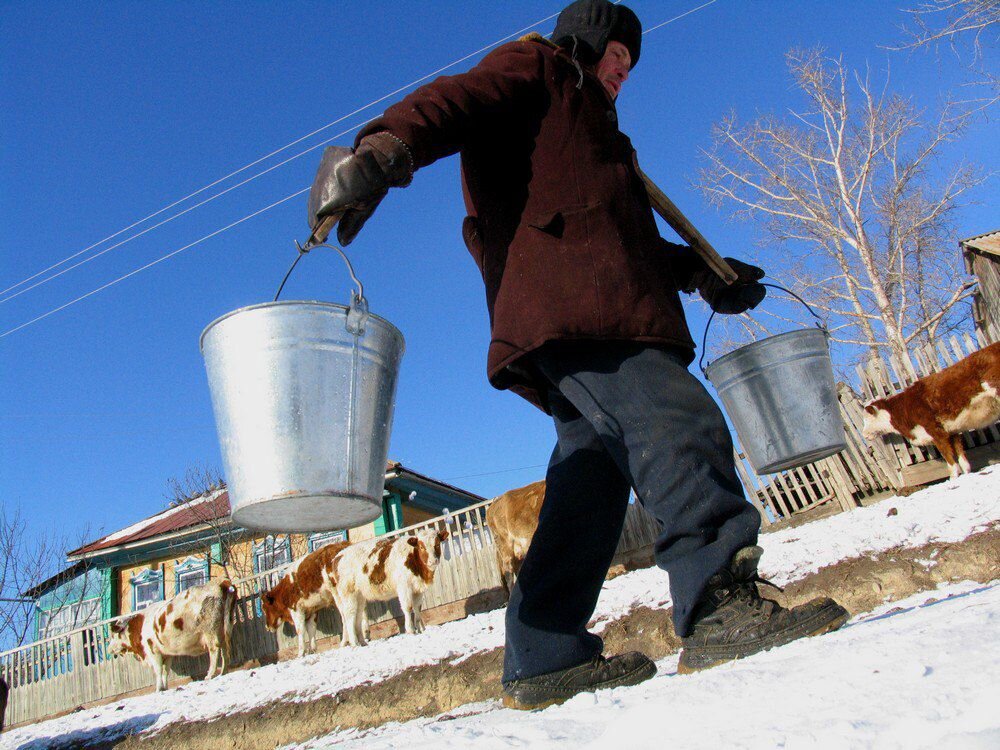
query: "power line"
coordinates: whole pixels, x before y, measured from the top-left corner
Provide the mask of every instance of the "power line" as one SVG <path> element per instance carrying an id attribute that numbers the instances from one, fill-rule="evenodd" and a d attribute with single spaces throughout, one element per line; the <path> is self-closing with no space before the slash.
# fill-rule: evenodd
<path id="1" fill-rule="evenodd" d="M 643 36 L 662 27 L 700 10 L 718 1 L 716 0 L 709 0 L 707 2 L 659 24 L 643 31 Z"/>
<path id="2" fill-rule="evenodd" d="M 352 131 L 357 126 L 353 126 L 347 130 L 341 132 L 240 182 L 149 227 L 78 262 L 7 297 L 0 300 L 1 305 L 35 288 L 51 281 L 85 264 L 90 262 L 119 247 L 212 201 L 278 168 L 335 140 Z"/>
<path id="3" fill-rule="evenodd" d="M 519 467 L 480 473 L 463 475 L 444 478 L 442 481 L 449 481 L 461 479 L 474 478 L 509 473 L 531 469 L 543 468 L 547 466 L 547 464 L 538 464 L 529 466 Z"/>
<path id="4" fill-rule="evenodd" d="M 291 199 L 308 191 L 310 188 L 307 187 L 275 202 L 232 223 L 176 250 L 170 252 L 160 258 L 117 278 L 97 288 L 66 303 L 32 319 L 20 325 L 6 331 L 0 334 L 0 338 L 3 338 L 48 317 L 53 314 L 69 307 L 95 294 L 160 263 L 180 253 L 237 225 Z M 513 33 L 497 41 L 463 57 L 427 75 L 376 100 L 354 111 L 350 114 L 356 114 L 406 89 L 461 62 L 470 58 L 513 37 L 517 36 L 530 29 L 558 15 L 557 13 L 540 20 L 531 25 Z M 263 174 L 311 151 L 323 144 L 321 143 L 293 157 L 291 157 L 280 164 L 275 165 L 262 173 L 249 178 L 239 185 L 234 186 L 202 202 L 197 205 L 202 205 L 239 186 L 255 179 Z M 693 13 L 718 1 L 716 0 L 710 0 L 705 3 L 659 24 L 643 32 L 644 35 Z M 345 115 L 345 116 L 299 139 L 284 147 L 273 152 L 269 156 L 278 153 L 283 150 L 328 127 L 333 124 L 340 122 L 352 115 Z M 230 174 L 232 176 L 269 157 L 262 157 L 262 158 L 239 170 Z M 167 220 L 160 222 L 159 226 L 188 211 L 198 207 L 196 205 Z M 63 263 L 81 254 L 78 253 L 62 261 L 49 269 L 57 267 Z M 161 213 L 169 208 L 182 202 L 188 198 L 184 198 L 168 207 L 157 212 Z M 211 185 L 187 196 L 189 198 L 212 186 Z M 332 137 L 323 143 L 325 143 L 335 139 L 341 135 L 351 131 L 349 130 L 336 136 Z M 109 248 L 94 256 L 95 258 L 114 248 Z M 7 290 L 15 288 L 24 282 L 20 282 Z M 0 301 L 1 304 L 17 294 Z M 213 184 L 217 184 L 227 178 L 222 178 Z M 127 230 L 126 229 L 112 236 L 116 236 Z M 135 226 L 145 219 L 132 225 Z M 81 265 L 88 260 L 75 265 Z M 41 274 L 36 274 L 32 279 Z M 156 227 L 150 227 L 148 231 Z M 538 468 L 536 467 L 524 467 L 527 468 Z M 144 235 L 145 232 L 139 233 Z M 150 215 L 155 216 L 156 214 Z M 93 258 L 87 259 L 92 260 Z"/>
<path id="5" fill-rule="evenodd" d="M 541 19 L 492 43 L 485 46 L 406 84 L 303 136 L 210 183 L 91 245 L 1 291 L 0 295 L 5 294 L 70 261 L 96 247 L 175 207 L 234 176 L 321 132 L 394 96 L 473 57 L 529 30 L 557 16 L 557 13 Z M 144 233 L 140 233 L 119 243 L 115 247 L 119 246 Z M 319 144 L 297 156 L 302 155 L 324 144 Z M 197 205 L 201 206 L 214 199 L 217 195 Z M 341 133 L 324 142 L 326 143 L 345 134 Z M 0 300 L 2 303 L 17 295 Z M 289 159 L 276 166 L 280 166 L 293 159 Z M 271 170 L 255 175 L 253 179 Z"/>
<path id="6" fill-rule="evenodd" d="M 73 305 L 101 291 L 162 262 L 200 243 L 234 227 L 289 200 L 309 191 L 308 187 L 291 194 L 228 225 L 198 239 L 122 276 L 41 315 L 1 334 L 0 338 L 5 337 Z"/>

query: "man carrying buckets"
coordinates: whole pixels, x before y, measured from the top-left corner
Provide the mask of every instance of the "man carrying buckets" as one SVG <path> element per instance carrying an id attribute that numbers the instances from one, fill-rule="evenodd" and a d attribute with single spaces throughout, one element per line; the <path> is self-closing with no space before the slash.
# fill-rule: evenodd
<path id="1" fill-rule="evenodd" d="M 602 639 L 586 630 L 621 532 L 631 487 L 662 528 L 655 545 L 656 564 L 669 573 L 675 629 L 684 642 L 678 670 L 688 673 L 842 626 L 849 613 L 830 599 L 817 599 L 789 610 L 758 594 L 759 514 L 745 498 L 734 467 L 731 440 L 721 410 L 687 368 L 695 353 L 677 291 L 698 291 L 716 312 L 738 314 L 756 306 L 765 296 L 761 269 L 729 259 L 740 278 L 732 287 L 717 278 L 690 248 L 665 242 L 659 236 L 630 141 L 618 128 L 615 100 L 640 56 L 641 26 L 633 11 L 605 0 L 578 0 L 562 10 L 551 40 L 535 34 L 497 48 L 466 74 L 442 77 L 410 94 L 360 131 L 353 149 L 330 147 L 324 154 L 309 201 L 309 224 L 316 230 L 324 217 L 341 216 L 337 236 L 343 246 L 351 242 L 391 187 L 408 185 L 415 170 L 458 151 L 461 155 L 464 196 L 469 215 L 463 222 L 463 237 L 483 276 L 492 325 L 487 374 L 494 387 L 513 390 L 553 416 L 558 439 L 546 475 L 546 493 L 537 529 L 507 607 L 503 684 L 506 705 L 526 709 L 560 702 L 580 692 L 641 682 L 656 673 L 654 663 L 640 652 L 604 657 Z"/>

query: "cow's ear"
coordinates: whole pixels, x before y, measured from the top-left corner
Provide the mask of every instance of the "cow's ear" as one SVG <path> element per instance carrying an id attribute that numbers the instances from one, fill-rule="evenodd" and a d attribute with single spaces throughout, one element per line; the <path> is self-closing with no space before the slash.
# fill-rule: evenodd
<path id="1" fill-rule="evenodd" d="M 411 546 L 415 547 L 418 545 L 419 541 L 416 537 L 407 537 L 407 543 Z"/>

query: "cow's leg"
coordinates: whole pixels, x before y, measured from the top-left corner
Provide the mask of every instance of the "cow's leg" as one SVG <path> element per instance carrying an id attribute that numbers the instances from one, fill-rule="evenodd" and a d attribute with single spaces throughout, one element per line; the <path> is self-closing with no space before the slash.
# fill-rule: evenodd
<path id="1" fill-rule="evenodd" d="M 209 646 L 209 665 L 207 674 L 205 679 L 208 680 L 213 678 L 216 672 L 218 661 L 219 649 L 219 644 L 217 642 Z"/>
<path id="2" fill-rule="evenodd" d="M 157 692 L 165 689 L 166 682 L 165 677 L 164 659 L 161 655 L 150 650 L 147 654 L 147 661 L 153 670 L 155 678 L 155 689 Z"/>
<path id="3" fill-rule="evenodd" d="M 349 594 L 342 597 L 342 605 L 341 614 L 343 622 L 344 634 L 344 639 L 347 645 L 353 646 L 357 646 L 361 645 L 358 631 L 358 604 L 357 597 L 353 594 Z"/>
<path id="4" fill-rule="evenodd" d="M 415 632 L 420 633 L 424 632 L 425 628 L 422 618 L 422 604 L 423 594 L 419 592 L 413 592 L 411 598 L 411 608 L 413 613 L 413 617 Z"/>
<path id="5" fill-rule="evenodd" d="M 315 653 L 316 649 L 316 636 L 318 613 L 313 613 L 307 617 L 306 626 L 308 631 L 309 645 L 310 653 Z"/>
<path id="6" fill-rule="evenodd" d="M 930 434 L 934 445 L 949 468 L 949 475 L 952 480 L 957 479 L 960 472 L 960 465 L 956 452 L 953 437 L 942 430 L 939 429 Z"/>
<path id="7" fill-rule="evenodd" d="M 356 612 L 355 616 L 359 645 L 364 646 L 368 644 L 369 628 L 367 613 L 367 602 L 363 596 L 357 595 L 356 600 Z"/>
<path id="8" fill-rule="evenodd" d="M 160 680 L 161 686 L 157 689 L 164 690 L 168 689 L 168 678 L 172 660 L 170 656 L 165 655 L 160 657 L 159 661 L 160 667 Z"/>
<path id="9" fill-rule="evenodd" d="M 404 617 L 404 633 L 412 634 L 416 632 L 415 627 L 413 609 L 413 595 L 409 588 L 404 585 L 399 588 L 398 597 Z"/>
<path id="10" fill-rule="evenodd" d="M 966 454 L 963 440 L 960 434 L 951 435 L 953 447 L 961 473 L 971 473 L 971 466 Z"/>
<path id="11" fill-rule="evenodd" d="M 348 632 L 349 628 L 348 621 L 345 611 L 344 598 L 336 588 L 333 588 L 333 594 L 335 607 L 340 617 L 342 634 L 340 646 L 343 647 L 349 645 Z"/>
<path id="12" fill-rule="evenodd" d="M 228 633 L 224 633 L 222 641 L 219 648 L 219 669 L 218 673 L 220 677 L 225 673 L 228 666 L 228 653 L 230 645 L 229 642 Z"/>
<path id="13" fill-rule="evenodd" d="M 292 621 L 296 631 L 298 648 L 298 655 L 301 659 L 306 653 L 306 618 L 299 610 L 291 610 Z"/>

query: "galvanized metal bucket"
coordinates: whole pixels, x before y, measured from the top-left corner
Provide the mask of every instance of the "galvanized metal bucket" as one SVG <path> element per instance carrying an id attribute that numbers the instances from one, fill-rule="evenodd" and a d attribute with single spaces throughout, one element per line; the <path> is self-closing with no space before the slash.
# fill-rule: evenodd
<path id="1" fill-rule="evenodd" d="M 350 269 L 359 289 L 348 306 L 316 301 L 276 301 L 238 309 L 213 321 L 202 333 L 200 343 L 206 366 L 234 523 L 249 529 L 303 532 L 350 528 L 370 522 L 381 514 L 385 471 L 399 365 L 404 351 L 404 337 L 394 325 L 368 311 L 363 289 Z"/>
<path id="2" fill-rule="evenodd" d="M 749 461 L 758 474 L 766 474 L 801 466 L 835 454 L 847 448 L 846 436 L 838 401 L 829 348 L 829 334 L 824 325 L 792 331 L 757 341 L 728 353 L 702 369 L 708 379 L 717 390 Z"/>

